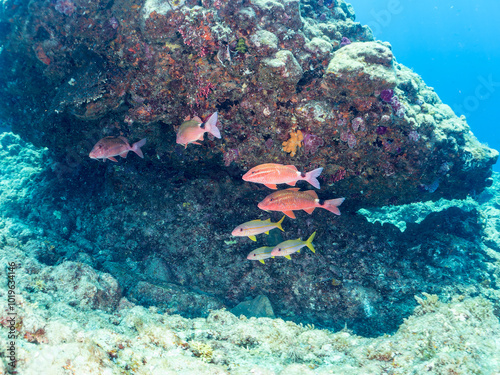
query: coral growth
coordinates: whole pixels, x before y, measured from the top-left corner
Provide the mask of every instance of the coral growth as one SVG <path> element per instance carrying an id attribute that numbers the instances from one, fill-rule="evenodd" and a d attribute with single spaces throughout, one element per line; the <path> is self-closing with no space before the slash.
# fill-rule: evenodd
<path id="1" fill-rule="evenodd" d="M 304 138 L 302 133 L 300 130 L 296 131 L 292 130 L 290 133 L 290 138 L 286 141 L 282 143 L 283 149 L 285 152 L 290 153 L 291 157 L 295 156 L 298 149 L 298 148 L 302 147 L 302 142 Z"/>

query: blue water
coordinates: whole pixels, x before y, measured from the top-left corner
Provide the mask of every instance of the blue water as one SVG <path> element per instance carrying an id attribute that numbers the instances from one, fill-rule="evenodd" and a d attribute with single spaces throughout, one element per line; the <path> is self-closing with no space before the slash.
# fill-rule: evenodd
<path id="1" fill-rule="evenodd" d="M 457 115 L 465 115 L 472 131 L 480 141 L 496 149 L 500 149 L 500 124 L 498 111 L 500 107 L 500 31 L 497 18 L 500 14 L 500 1 L 488 0 L 460 1 L 452 0 L 350 0 L 356 12 L 356 20 L 371 27 L 377 39 L 389 41 L 393 47 L 397 61 L 411 68 L 422 77 L 428 85 L 434 87 L 443 102 L 451 106 Z M 500 171 L 498 163 L 493 170 Z"/>

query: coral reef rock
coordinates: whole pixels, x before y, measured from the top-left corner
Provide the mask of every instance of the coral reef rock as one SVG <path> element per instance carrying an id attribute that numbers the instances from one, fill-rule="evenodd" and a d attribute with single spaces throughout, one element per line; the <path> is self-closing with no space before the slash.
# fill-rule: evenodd
<path id="1" fill-rule="evenodd" d="M 133 139 L 149 138 L 147 149 L 148 167 L 142 170 L 144 180 L 153 179 L 163 170 L 173 167 L 196 172 L 207 167 L 225 168 L 232 165 L 242 171 L 264 162 L 294 164 L 306 169 L 323 166 L 324 189 L 346 196 L 346 209 L 440 199 L 462 198 L 471 192 L 480 192 L 486 186 L 498 153 L 477 142 L 463 118 L 458 118 L 417 75 L 395 61 L 389 44 L 374 41 L 370 29 L 354 21 L 354 10 L 345 1 L 265 0 L 247 2 L 225 1 L 96 1 L 92 2 L 36 0 L 22 3 L 9 0 L 3 2 L 0 17 L 0 64 L 3 68 L 0 73 L 0 118 L 26 140 L 49 149 L 54 156 L 71 167 L 90 164 L 87 155 L 92 143 L 105 136 L 125 135 Z M 190 147 L 182 152 L 174 143 L 175 129 L 187 115 L 207 116 L 215 110 L 219 112 L 223 140 L 210 140 L 207 147 Z M 297 152 L 287 152 L 282 145 L 297 131 L 315 137 L 317 146 L 313 155 L 299 146 Z"/>

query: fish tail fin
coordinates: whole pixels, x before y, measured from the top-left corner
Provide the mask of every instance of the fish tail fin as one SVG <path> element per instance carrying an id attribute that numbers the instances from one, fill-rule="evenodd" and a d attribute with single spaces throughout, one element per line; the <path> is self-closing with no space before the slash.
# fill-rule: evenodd
<path id="1" fill-rule="evenodd" d="M 314 187 L 317 189 L 320 189 L 320 184 L 318 180 L 317 179 L 322 172 L 323 170 L 323 168 L 321 167 L 307 173 L 304 179 Z"/>
<path id="2" fill-rule="evenodd" d="M 285 214 L 280 221 L 276 223 L 276 227 L 280 229 L 281 231 L 285 231 L 284 230 L 282 227 L 282 223 L 284 219 L 286 216 Z"/>
<path id="3" fill-rule="evenodd" d="M 315 253 L 315 249 L 312 243 L 313 239 L 314 240 L 316 234 L 316 230 L 307 240 L 306 242 L 306 246 L 314 253 Z"/>
<path id="4" fill-rule="evenodd" d="M 324 201 L 323 205 L 319 206 L 323 208 L 324 208 L 333 213 L 337 215 L 340 215 L 340 211 L 338 207 L 339 206 L 342 204 L 345 199 L 346 198 L 336 198 L 338 199 L 333 199 Z"/>
<path id="5" fill-rule="evenodd" d="M 139 157 L 144 158 L 143 151 L 142 153 L 141 147 L 145 145 L 146 143 L 146 138 L 143 139 L 137 142 L 132 145 L 132 151 L 134 151 Z"/>
<path id="6" fill-rule="evenodd" d="M 206 131 L 210 133 L 217 138 L 221 138 L 221 135 L 219 130 L 216 125 L 218 120 L 218 113 L 216 112 L 215 111 L 205 123 L 205 127 Z"/>

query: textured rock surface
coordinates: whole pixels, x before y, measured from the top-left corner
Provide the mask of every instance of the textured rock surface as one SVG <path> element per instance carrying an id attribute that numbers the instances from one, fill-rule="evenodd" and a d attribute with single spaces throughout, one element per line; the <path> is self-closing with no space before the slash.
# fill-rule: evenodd
<path id="1" fill-rule="evenodd" d="M 194 176 L 208 167 L 223 169 L 233 164 L 233 176 L 259 163 L 271 161 L 297 165 L 305 170 L 323 165 L 323 187 L 331 194 L 340 194 L 348 198 L 344 209 L 402 203 L 441 198 L 459 198 L 484 189 L 497 153 L 476 142 L 464 120 L 457 117 L 418 76 L 394 61 L 389 45 L 373 42 L 370 30 L 355 22 L 353 8 L 342 0 L 333 2 L 264 0 L 248 2 L 187 0 L 173 3 L 162 1 L 63 1 L 35 0 L 28 3 L 4 2 L 0 16 L 0 41 L 5 45 L 1 52 L 0 93 L 4 99 L 0 104 L 0 117 L 26 140 L 48 147 L 69 170 L 94 164 L 86 157 L 94 142 L 103 136 L 123 134 L 133 139 L 149 138 L 146 148 L 147 161 L 139 165 L 144 179 L 154 178 L 173 166 Z M 207 116 L 215 110 L 219 111 L 222 140 L 209 140 L 201 147 L 193 146 L 184 151 L 174 143 L 175 129 L 187 115 Z M 319 140 L 313 155 L 301 147 L 296 154 L 285 152 L 282 145 L 297 130 Z M 380 97 L 381 90 L 394 90 L 398 111 Z M 348 38 L 354 43 L 341 47 L 342 37 Z"/>
<path id="2" fill-rule="evenodd" d="M 11 134 L 0 137 L 1 168 L 10 178 L 2 181 L 1 199 L 6 202 L 3 244 L 22 247 L 26 254 L 55 269 L 67 260 L 84 264 L 109 274 L 118 282 L 112 289 L 133 301 L 188 315 L 191 305 L 204 317 L 208 307 L 233 306 L 261 294 L 268 297 L 276 315 L 341 330 L 346 324 L 358 333 L 372 336 L 394 331 L 415 306 L 414 295 L 424 290 L 441 295 L 458 294 L 490 297 L 498 311 L 496 292 L 483 285 L 497 286 L 495 220 L 485 220 L 480 208 L 465 212 L 452 207 L 408 225 L 403 233 L 390 224 L 372 224 L 356 213 L 356 208 L 474 195 L 492 180 L 487 180 L 497 153 L 476 142 L 464 119 L 459 119 L 415 73 L 393 61 L 389 45 L 372 42 L 371 31 L 354 22 L 352 8 L 342 1 L 318 9 L 316 1 L 290 1 L 228 2 L 184 1 L 173 11 L 163 2 L 132 3 L 124 1 L 32 1 L 28 4 L 4 1 L 0 23 L 2 43 L 0 79 L 0 115 L 25 139 L 48 147 L 49 152 L 40 152 Z M 245 221 L 270 217 L 255 206 L 270 192 L 267 188 L 241 182 L 241 172 L 254 164 L 271 161 L 295 164 L 302 170 L 323 166 L 321 198 L 346 196 L 340 218 L 320 209 L 310 216 L 300 211 L 297 220 L 285 220 L 285 232 L 276 231 L 258 238 L 259 243 L 230 237 L 231 229 Z M 133 155 L 118 164 L 88 160 L 88 151 L 102 136 L 122 134 L 134 141 L 147 136 L 144 161 Z M 207 115 L 218 109 L 223 139 L 206 139 L 201 146 L 175 146 L 175 128 L 186 115 Z M 316 253 L 295 254 L 292 261 L 275 259 L 262 263 L 245 261 L 246 255 L 258 245 L 275 245 L 281 241 L 310 235 L 316 229 Z M 282 144 L 301 132 L 304 144 L 286 148 L 296 154 L 285 152 Z M 81 286 L 100 290 L 95 275 Z M 340 47 L 342 37 L 347 37 L 354 43 Z M 480 241 L 487 236 L 488 248 Z"/>
<path id="3" fill-rule="evenodd" d="M 52 269 L 25 255 L 22 247 L 1 246 L 0 260 L 4 265 L 14 257 L 22 261 L 16 269 L 17 295 L 15 334 L 19 336 L 16 341 L 17 372 L 28 375 L 65 373 L 88 374 L 150 373 L 177 374 L 195 373 L 200 375 L 251 374 L 287 375 L 292 374 L 382 374 L 391 366 L 393 374 L 425 373 L 484 374 L 495 374 L 500 366 L 499 345 L 500 326 L 492 304 L 481 297 L 470 298 L 456 297 L 446 302 L 440 301 L 436 295 L 425 294 L 416 297 L 418 305 L 394 334 L 373 338 L 366 338 L 354 334 L 347 329 L 334 332 L 279 319 L 238 317 L 225 310 L 213 310 L 206 318 L 188 319 L 175 315 L 161 313 L 155 308 L 146 309 L 121 298 L 118 308 L 111 313 L 85 306 L 86 297 L 82 294 L 74 294 L 72 283 L 61 283 L 58 295 L 38 284 L 33 285 L 33 279 Z M 7 298 L 7 279 L 0 279 L 0 341 L 7 347 L 9 328 Z M 0 366 L 2 373 L 13 372 L 7 361 L 2 359 Z M 75 265 L 70 262 L 61 264 L 62 268 Z"/>

